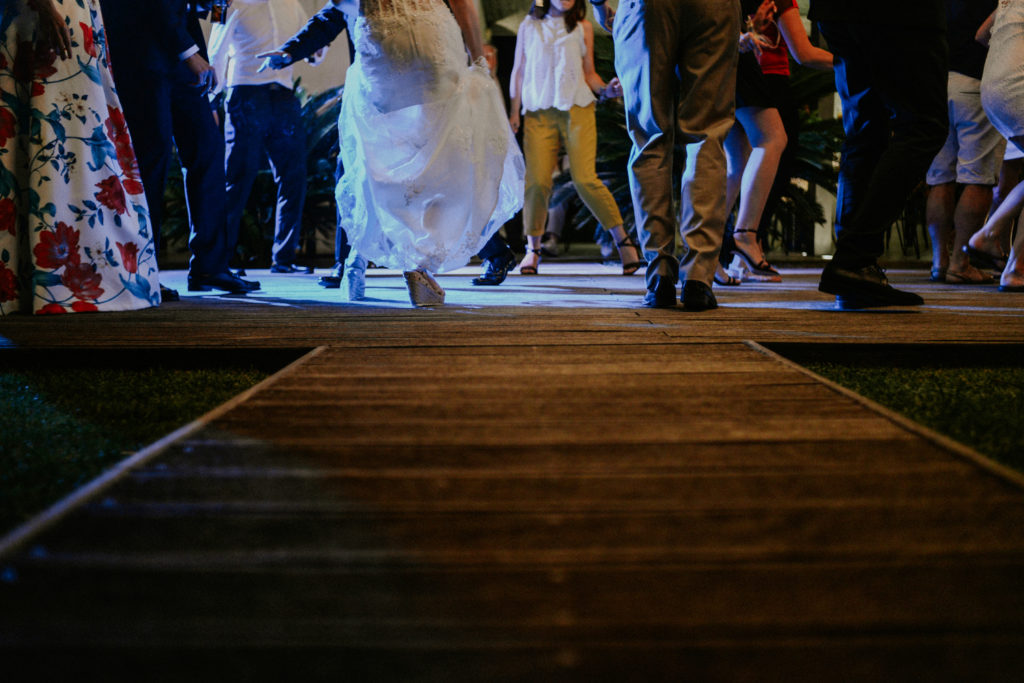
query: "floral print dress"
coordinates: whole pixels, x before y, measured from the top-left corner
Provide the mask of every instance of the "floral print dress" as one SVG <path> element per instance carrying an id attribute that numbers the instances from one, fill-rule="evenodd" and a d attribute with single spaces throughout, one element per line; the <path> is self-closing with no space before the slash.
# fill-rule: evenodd
<path id="1" fill-rule="evenodd" d="M 0 315 L 20 310 L 43 314 L 127 310 L 158 305 L 160 298 L 155 250 L 138 166 L 107 62 L 105 39 L 98 0 L 53 0 L 65 15 L 72 35 L 72 57 L 63 61 L 51 50 L 38 44 L 38 16 L 20 0 L 2 0 L 0 59 Z"/>

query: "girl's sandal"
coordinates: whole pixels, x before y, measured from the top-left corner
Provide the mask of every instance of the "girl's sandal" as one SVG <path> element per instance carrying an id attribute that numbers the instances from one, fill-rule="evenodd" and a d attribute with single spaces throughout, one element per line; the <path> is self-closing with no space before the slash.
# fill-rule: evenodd
<path id="1" fill-rule="evenodd" d="M 635 273 L 641 268 L 646 266 L 647 262 L 643 258 L 640 249 L 631 236 L 628 236 L 621 241 L 615 243 L 619 253 L 622 264 L 622 274 L 627 276 Z M 628 262 L 623 254 L 623 250 L 628 248 L 633 249 L 634 255 L 634 259 Z"/>
<path id="2" fill-rule="evenodd" d="M 527 253 L 521 262 L 520 261 L 519 271 L 521 275 L 537 275 L 540 260 L 541 248 L 533 248 L 527 247 Z M 537 264 L 529 263 L 525 263 L 531 254 L 537 254 Z"/>

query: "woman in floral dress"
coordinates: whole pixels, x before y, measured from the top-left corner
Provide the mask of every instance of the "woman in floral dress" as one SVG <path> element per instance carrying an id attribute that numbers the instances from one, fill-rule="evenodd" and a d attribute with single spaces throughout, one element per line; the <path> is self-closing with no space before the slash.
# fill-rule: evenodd
<path id="1" fill-rule="evenodd" d="M 0 0 L 0 261 L 0 315 L 22 310 L 41 314 L 143 309 L 160 303 L 156 258 L 138 166 L 107 63 L 105 38 L 98 0 Z"/>

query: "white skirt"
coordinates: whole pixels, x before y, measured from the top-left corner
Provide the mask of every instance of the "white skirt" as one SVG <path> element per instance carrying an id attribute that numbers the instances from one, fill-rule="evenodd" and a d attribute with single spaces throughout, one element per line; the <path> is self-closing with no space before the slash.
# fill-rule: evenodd
<path id="1" fill-rule="evenodd" d="M 348 72 L 339 122 L 341 156 L 345 171 L 336 191 L 341 220 L 353 248 L 370 261 L 394 269 L 443 272 L 464 266 L 508 219 L 522 207 L 525 162 L 509 127 L 499 87 L 484 67 L 469 64 L 459 28 L 449 10 L 440 2 L 395 17 L 358 17 L 353 30 L 357 54 Z"/>

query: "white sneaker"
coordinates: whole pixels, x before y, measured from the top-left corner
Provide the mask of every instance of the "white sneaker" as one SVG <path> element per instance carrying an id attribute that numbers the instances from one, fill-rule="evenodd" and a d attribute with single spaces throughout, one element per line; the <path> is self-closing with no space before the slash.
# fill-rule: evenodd
<path id="1" fill-rule="evenodd" d="M 345 268 L 342 280 L 341 287 L 350 301 L 357 301 L 365 299 L 365 273 L 367 266 L 367 261 L 352 249 L 345 263 Z"/>
<path id="2" fill-rule="evenodd" d="M 434 306 L 443 304 L 445 299 L 445 293 L 443 289 L 431 275 L 422 269 L 410 271 L 405 271 L 404 275 L 412 304 L 418 307 Z"/>

